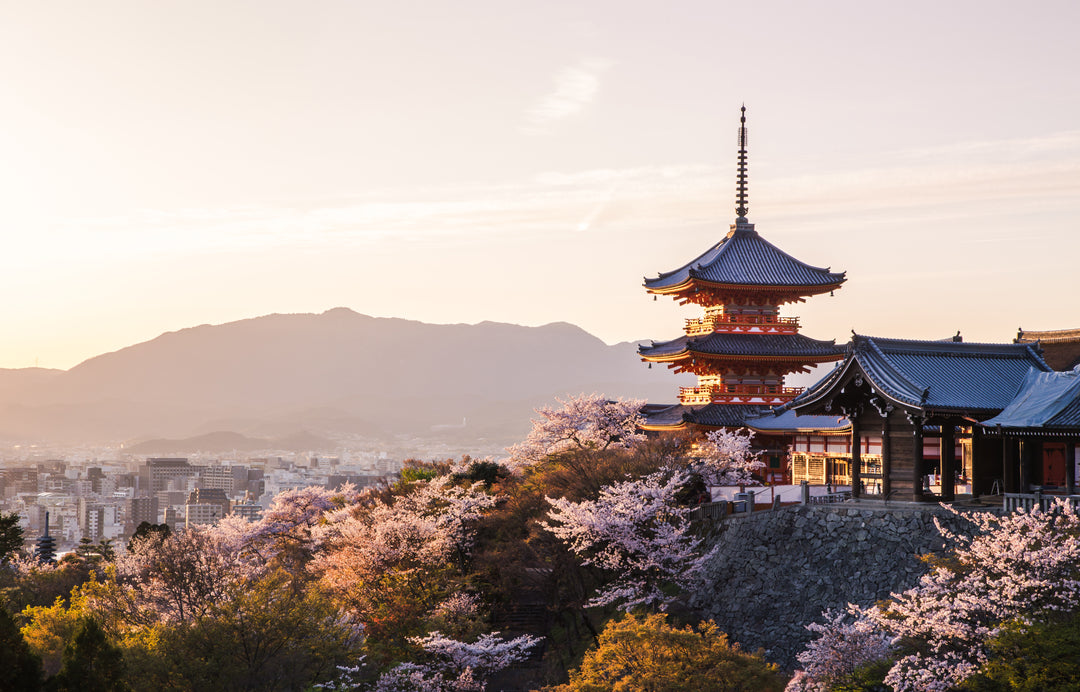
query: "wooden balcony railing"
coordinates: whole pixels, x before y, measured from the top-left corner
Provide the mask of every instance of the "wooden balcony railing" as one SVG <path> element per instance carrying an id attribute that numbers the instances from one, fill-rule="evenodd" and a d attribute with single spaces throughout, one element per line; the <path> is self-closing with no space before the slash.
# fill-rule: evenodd
<path id="1" fill-rule="evenodd" d="M 684 404 L 716 403 L 723 402 L 731 403 L 742 402 L 750 403 L 750 399 L 761 400 L 752 403 L 782 403 L 794 398 L 804 391 L 803 388 L 772 385 L 708 385 L 695 387 L 682 387 L 679 394 L 680 402 Z"/>
<path id="2" fill-rule="evenodd" d="M 799 317 L 782 317 L 774 315 L 746 315 L 724 314 L 686 320 L 685 328 L 686 334 L 692 336 L 706 334 L 716 331 L 735 332 L 793 333 L 799 332 Z"/>

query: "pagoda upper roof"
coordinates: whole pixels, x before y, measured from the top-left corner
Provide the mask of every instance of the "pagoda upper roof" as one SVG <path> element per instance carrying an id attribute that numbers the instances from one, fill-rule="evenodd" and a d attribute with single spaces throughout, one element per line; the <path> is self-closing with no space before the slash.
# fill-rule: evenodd
<path id="1" fill-rule="evenodd" d="M 813 361 L 839 359 L 844 353 L 843 348 L 837 347 L 834 340 L 825 341 L 815 340 L 800 334 L 713 333 L 700 336 L 682 336 L 666 342 L 653 342 L 651 346 L 639 346 L 639 353 L 644 359 L 669 360 L 691 353 L 715 356 L 732 356 L 791 360 L 809 359 Z"/>
<path id="2" fill-rule="evenodd" d="M 999 415 L 982 423 L 986 427 L 1000 426 L 1007 428 L 1041 428 L 1053 430 L 1080 428 L 1080 367 L 1064 372 L 1045 372 L 1030 368 L 1018 394 Z"/>
<path id="3" fill-rule="evenodd" d="M 845 272 L 831 272 L 829 268 L 814 267 L 798 260 L 762 238 L 746 220 L 740 217 L 725 238 L 698 257 L 680 268 L 660 274 L 657 278 L 644 280 L 645 287 L 651 292 L 670 292 L 698 281 L 727 285 L 774 287 L 807 288 L 816 293 L 835 288 L 846 280 Z"/>
<path id="4" fill-rule="evenodd" d="M 848 375 L 854 369 L 861 370 L 875 390 L 888 399 L 909 409 L 960 412 L 991 415 L 1004 409 L 1016 395 L 1029 369 L 1045 372 L 1052 370 L 1031 344 L 990 344 L 955 341 L 924 341 L 893 339 L 854 334 L 844 361 L 829 374 L 787 405 L 796 411 L 817 412 L 817 402 L 828 400 L 842 391 Z"/>

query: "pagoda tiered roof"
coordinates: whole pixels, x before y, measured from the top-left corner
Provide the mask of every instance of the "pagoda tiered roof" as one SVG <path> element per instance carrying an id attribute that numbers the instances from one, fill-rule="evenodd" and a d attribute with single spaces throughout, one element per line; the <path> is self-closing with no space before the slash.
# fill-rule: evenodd
<path id="1" fill-rule="evenodd" d="M 849 344 L 845 361 L 788 405 L 797 412 L 817 412 L 819 405 L 843 391 L 843 382 L 857 369 L 882 396 L 910 411 L 953 413 L 969 415 L 992 415 L 1007 407 L 1016 395 L 1030 368 L 1045 372 L 1051 370 L 1032 345 L 967 343 L 960 341 L 919 341 L 875 337 L 855 334 Z"/>
<path id="2" fill-rule="evenodd" d="M 722 404 L 689 405 L 677 404 L 672 405 L 648 404 L 640 411 L 647 421 L 642 427 L 648 430 L 668 430 L 684 428 L 688 424 L 709 427 L 742 427 L 745 420 L 756 418 L 765 414 L 768 410 L 767 406 Z"/>
<path id="3" fill-rule="evenodd" d="M 645 279 L 644 285 L 649 292 L 661 294 L 684 293 L 693 289 L 713 287 L 741 292 L 762 290 L 799 296 L 815 295 L 835 290 L 846 280 L 845 272 L 831 272 L 829 268 L 813 267 L 793 257 L 762 238 L 745 218 L 739 218 L 725 238 L 701 255 L 680 268 L 660 274 L 656 279 Z"/>
<path id="4" fill-rule="evenodd" d="M 762 362 L 796 360 L 807 363 L 826 362 L 839 359 L 844 353 L 844 348 L 836 346 L 834 340 L 825 341 L 812 339 L 800 334 L 714 333 L 701 336 L 682 336 L 672 340 L 639 347 L 639 354 L 644 360 L 656 362 L 678 361 L 692 356 L 700 356 L 717 359 L 751 359 Z"/>

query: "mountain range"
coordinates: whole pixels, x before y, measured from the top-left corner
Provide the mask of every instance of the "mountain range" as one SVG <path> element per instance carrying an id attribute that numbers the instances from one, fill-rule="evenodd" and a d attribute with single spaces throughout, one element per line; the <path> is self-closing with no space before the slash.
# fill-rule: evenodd
<path id="1" fill-rule="evenodd" d="M 275 314 L 218 325 L 204 325 L 163 334 L 152 340 L 92 358 L 66 371 L 35 368 L 0 370 L 0 440 L 15 443 L 105 444 L 228 433 L 256 439 L 338 440 L 403 435 L 441 436 L 461 442 L 482 438 L 513 442 L 527 432 L 534 407 L 554 403 L 554 397 L 593 392 L 662 401 L 673 401 L 679 384 L 689 383 L 662 370 L 648 370 L 636 355 L 636 342 L 608 345 L 576 326 L 562 322 L 536 327 L 491 322 L 440 325 L 395 318 L 377 318 L 338 308 L 319 314 Z"/>

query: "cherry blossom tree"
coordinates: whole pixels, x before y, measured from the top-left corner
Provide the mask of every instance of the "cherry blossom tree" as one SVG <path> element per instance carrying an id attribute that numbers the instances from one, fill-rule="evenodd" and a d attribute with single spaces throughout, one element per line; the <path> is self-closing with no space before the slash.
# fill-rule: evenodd
<path id="1" fill-rule="evenodd" d="M 472 670 L 475 675 L 486 677 L 528 657 L 530 650 L 543 640 L 538 637 L 526 634 L 509 640 L 501 637 L 499 631 L 482 635 L 474 642 L 470 643 L 456 640 L 445 636 L 436 630 L 425 636 L 411 639 L 413 643 L 418 645 L 427 652 L 434 655 L 440 660 L 440 664 L 448 667 L 457 674 Z"/>
<path id="2" fill-rule="evenodd" d="M 887 658 L 892 650 L 891 638 L 865 617 L 857 607 L 850 605 L 848 613 L 825 610 L 823 623 L 811 623 L 805 628 L 818 635 L 797 658 L 805 669 L 796 673 L 784 692 L 826 692 L 838 684 L 852 683 L 857 672 L 863 667 Z"/>
<path id="3" fill-rule="evenodd" d="M 1037 509 L 1000 516 L 989 513 L 961 513 L 944 506 L 973 525 L 973 536 L 954 534 L 937 522 L 938 530 L 955 545 L 950 557 L 940 561 L 914 587 L 872 607 L 858 609 L 858 613 L 896 646 L 896 658 L 883 681 L 897 692 L 948 691 L 975 674 L 988 659 L 988 645 L 1004 628 L 1021 629 L 1066 614 L 1080 612 L 1080 516 L 1060 499 L 1048 511 Z M 823 636 L 798 657 L 808 668 L 791 689 L 807 689 L 829 677 L 829 656 L 850 644 L 866 662 L 878 651 L 877 634 L 856 621 L 857 631 L 847 631 L 834 620 L 816 630 Z"/>
<path id="4" fill-rule="evenodd" d="M 753 431 L 720 429 L 708 433 L 705 439 L 697 444 L 697 455 L 700 460 L 698 469 L 707 484 L 717 486 L 760 485 L 760 481 L 752 475 L 766 465 L 759 459 L 760 453 L 751 449 Z"/>
<path id="5" fill-rule="evenodd" d="M 249 546 L 268 557 L 276 556 L 297 566 L 303 566 L 310 557 L 314 542 L 311 533 L 314 526 L 321 522 L 326 513 L 356 504 L 364 494 L 357 491 L 354 485 L 347 483 L 335 490 L 329 490 L 321 486 L 309 486 L 282 491 L 273 498 L 267 511 L 261 519 L 250 527 L 246 536 Z"/>
<path id="6" fill-rule="evenodd" d="M 628 611 L 638 606 L 665 607 L 674 597 L 663 591 L 664 586 L 688 587 L 699 578 L 704 558 L 699 552 L 700 540 L 690 535 L 687 514 L 690 509 L 676 504 L 676 496 L 690 478 L 687 472 L 665 469 L 636 480 L 630 480 L 603 487 L 597 500 L 576 502 L 561 498 L 546 498 L 552 507 L 548 514 L 553 523 L 542 522 L 542 526 L 567 544 L 584 565 L 593 565 L 614 575 L 613 579 L 587 603 L 587 607 L 615 604 Z"/>
<path id="7" fill-rule="evenodd" d="M 553 455 L 571 451 L 599 452 L 609 449 L 627 448 L 646 439 L 638 427 L 645 421 L 639 412 L 646 402 L 641 399 L 620 399 L 612 401 L 599 394 L 582 395 L 557 400 L 562 408 L 544 406 L 536 409 L 540 417 L 532 421 L 533 427 L 524 441 L 509 448 L 510 458 L 508 464 L 512 469 L 519 469 L 539 462 Z"/>
<path id="8" fill-rule="evenodd" d="M 318 549 L 308 568 L 350 614 L 363 624 L 372 645 L 386 644 L 385 657 L 392 656 L 407 635 L 422 631 L 425 619 L 445 613 L 434 613 L 454 591 L 452 585 L 462 563 L 472 547 L 474 523 L 500 499 L 484 492 L 480 482 L 467 486 L 454 485 L 448 475 L 411 484 L 409 493 L 389 500 L 374 498 L 366 503 L 347 506 L 325 514 L 323 523 L 311 530 Z"/>
<path id="9" fill-rule="evenodd" d="M 920 642 L 917 652 L 899 658 L 884 681 L 897 690 L 947 690 L 974 674 L 987 657 L 986 644 L 1008 623 L 1023 625 L 1042 621 L 1056 613 L 1080 611 L 1080 516 L 1063 500 L 1058 500 L 1047 512 L 1037 508 L 1001 516 L 987 513 L 960 514 L 976 528 L 975 536 L 953 534 L 937 522 L 940 533 L 955 544 L 953 559 L 938 565 L 913 588 L 893 596 L 885 607 L 875 606 L 864 611 L 869 619 L 899 640 Z"/>

